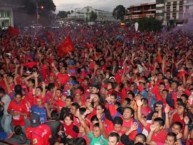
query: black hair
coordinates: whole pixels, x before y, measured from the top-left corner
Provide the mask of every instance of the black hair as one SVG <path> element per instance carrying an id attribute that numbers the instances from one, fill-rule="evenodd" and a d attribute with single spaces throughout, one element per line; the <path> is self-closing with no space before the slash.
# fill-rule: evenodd
<path id="1" fill-rule="evenodd" d="M 96 115 L 93 115 L 91 118 L 91 122 L 95 121 L 99 121 Z"/>
<path id="2" fill-rule="evenodd" d="M 80 105 L 76 102 L 74 102 L 70 105 L 73 106 L 77 109 L 81 108 L 80 107 Z"/>
<path id="3" fill-rule="evenodd" d="M 86 108 L 85 107 L 81 107 L 80 109 L 79 107 L 79 112 L 82 116 L 86 111 Z"/>
<path id="4" fill-rule="evenodd" d="M 123 123 L 123 119 L 120 117 L 115 117 L 113 120 L 113 124 L 116 125 L 114 124 L 118 124 L 122 125 Z"/>
<path id="5" fill-rule="evenodd" d="M 43 90 L 44 89 L 40 86 L 36 87 L 36 89 L 40 89 L 41 93 Z"/>
<path id="6" fill-rule="evenodd" d="M 127 109 L 129 109 L 131 111 L 131 115 L 135 116 L 134 115 L 134 109 L 130 107 L 125 107 L 123 111 L 123 112 Z"/>
<path id="7" fill-rule="evenodd" d="M 21 85 L 15 85 L 14 89 L 15 93 L 21 93 L 22 95 L 22 89 Z"/>
<path id="8" fill-rule="evenodd" d="M 62 120 L 64 119 L 64 116 L 70 112 L 70 109 L 65 107 L 63 107 L 60 112 L 60 116 L 59 119 Z"/>
<path id="9" fill-rule="evenodd" d="M 54 120 L 58 120 L 59 118 L 59 112 L 58 114 L 57 110 L 52 110 L 51 115 L 51 119 Z"/>
<path id="10" fill-rule="evenodd" d="M 86 145 L 86 140 L 84 138 L 80 137 L 78 138 L 76 138 L 75 141 L 75 145 Z"/>
<path id="11" fill-rule="evenodd" d="M 165 120 L 159 117 L 158 117 L 154 119 L 154 122 L 158 122 L 160 126 L 164 126 L 165 124 Z"/>
<path id="12" fill-rule="evenodd" d="M 119 134 L 115 132 L 111 132 L 109 135 L 109 137 L 116 137 L 117 141 L 118 143 L 120 139 L 120 138 Z"/>
<path id="13" fill-rule="evenodd" d="M 146 142 L 147 138 L 143 133 L 139 133 L 135 136 L 141 137 L 139 138 L 142 138 L 143 142 Z"/>
<path id="14" fill-rule="evenodd" d="M 175 134 L 176 133 L 170 132 L 166 135 L 172 137 L 173 137 L 175 142 L 177 141 L 177 135 Z"/>
<path id="15" fill-rule="evenodd" d="M 54 83 L 49 83 L 47 87 L 47 88 L 49 91 L 53 89 L 54 89 L 55 85 Z"/>
<path id="16" fill-rule="evenodd" d="M 125 102 L 126 101 L 129 106 L 131 102 L 131 99 L 129 98 L 125 98 Z"/>
<path id="17" fill-rule="evenodd" d="M 5 90 L 1 87 L 0 88 L 0 93 L 5 94 Z"/>
<path id="18" fill-rule="evenodd" d="M 14 132 L 17 136 L 18 135 L 22 134 L 22 130 L 21 126 L 17 125 L 19 126 L 15 126 L 14 128 Z"/>
<path id="19" fill-rule="evenodd" d="M 73 97 L 69 96 L 67 96 L 66 99 L 70 99 L 71 101 L 72 103 L 73 101 Z"/>
<path id="20" fill-rule="evenodd" d="M 99 127 L 99 123 L 96 123 L 92 126 L 95 127 Z"/>
<path id="21" fill-rule="evenodd" d="M 185 94 L 182 94 L 181 97 L 184 97 L 187 101 L 189 97 L 189 96 Z"/>
<path id="22" fill-rule="evenodd" d="M 63 119 L 66 119 L 64 118 L 69 117 L 72 121 L 73 119 L 73 114 L 69 113 L 65 114 Z"/>

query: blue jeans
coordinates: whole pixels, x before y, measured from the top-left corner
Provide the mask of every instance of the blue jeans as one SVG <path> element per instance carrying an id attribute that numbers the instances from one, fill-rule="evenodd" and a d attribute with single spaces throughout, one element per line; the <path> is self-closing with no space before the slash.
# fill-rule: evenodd
<path id="1" fill-rule="evenodd" d="M 1 125 L 5 133 L 6 132 L 8 135 L 12 133 L 11 127 L 11 123 L 12 117 L 11 115 L 3 115 L 1 122 Z"/>

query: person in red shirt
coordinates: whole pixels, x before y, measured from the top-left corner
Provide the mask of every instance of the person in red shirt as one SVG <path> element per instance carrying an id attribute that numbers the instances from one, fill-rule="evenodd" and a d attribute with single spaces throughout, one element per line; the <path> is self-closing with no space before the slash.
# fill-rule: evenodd
<path id="1" fill-rule="evenodd" d="M 22 94 L 18 93 L 16 93 L 15 97 L 10 103 L 8 107 L 8 111 L 12 116 L 12 125 L 15 126 L 19 125 L 23 127 L 25 126 L 25 122 L 24 121 L 26 117 L 27 119 L 27 110 L 25 102 L 22 99 Z"/>
<path id="2" fill-rule="evenodd" d="M 32 113 L 30 117 L 30 120 L 31 126 L 26 128 L 26 136 L 30 141 L 31 143 L 29 144 L 38 145 L 50 145 L 49 140 L 50 137 L 51 139 L 51 131 L 49 127 L 45 124 L 41 124 L 40 126 L 40 119 L 38 115 L 34 113 Z"/>
<path id="3" fill-rule="evenodd" d="M 126 107 L 125 109 L 124 107 L 123 116 L 123 120 L 122 131 L 125 132 L 126 132 L 128 128 L 130 128 L 132 124 L 136 123 L 135 119 L 134 118 L 134 110 L 130 107 Z M 131 140 L 135 140 L 134 139 L 137 134 L 138 132 L 139 134 L 138 129 L 135 129 L 137 130 L 132 130 L 134 131 L 130 132 L 129 137 Z"/>
<path id="4" fill-rule="evenodd" d="M 64 122 L 63 127 L 65 134 L 66 137 L 69 138 L 74 138 L 78 137 L 79 130 L 77 126 L 74 125 L 73 120 L 73 115 L 70 113 L 69 113 L 65 115 L 64 118 Z"/>
<path id="5" fill-rule="evenodd" d="M 163 119 L 158 117 L 159 118 L 155 118 L 153 123 L 150 127 L 150 131 L 148 135 L 147 142 L 149 144 L 153 144 L 151 143 L 158 144 L 164 144 L 165 141 L 167 136 L 167 130 L 164 128 L 165 122 Z"/>

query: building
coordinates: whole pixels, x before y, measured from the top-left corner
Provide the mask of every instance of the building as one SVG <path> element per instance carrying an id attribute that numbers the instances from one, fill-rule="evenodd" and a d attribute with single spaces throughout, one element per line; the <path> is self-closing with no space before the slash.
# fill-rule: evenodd
<path id="1" fill-rule="evenodd" d="M 146 17 L 156 17 L 156 2 L 153 2 L 149 3 L 144 3 L 144 4 L 129 6 L 131 7 L 127 8 L 127 16 L 126 14 L 125 19 L 133 20 L 140 19 Z"/>
<path id="2" fill-rule="evenodd" d="M 164 6 L 164 0 L 156 0 L 156 18 L 159 20 L 163 21 L 164 19 L 164 8 L 165 4 Z"/>
<path id="3" fill-rule="evenodd" d="M 9 27 L 9 26 L 13 26 L 14 25 L 13 20 L 13 13 L 12 8 L 6 7 L 0 7 L 0 27 L 3 29 L 5 29 Z"/>
<path id="4" fill-rule="evenodd" d="M 169 21 L 174 20 L 178 23 L 178 22 L 182 22 L 184 19 L 184 2 L 186 1 L 182 0 L 166 0 L 165 3 L 165 10 L 164 21 L 168 23 Z"/>
<path id="5" fill-rule="evenodd" d="M 184 9 L 184 19 L 188 19 L 189 17 L 193 17 L 193 0 L 185 0 Z"/>
<path id="6" fill-rule="evenodd" d="M 113 17 L 111 12 L 101 10 L 95 9 L 92 7 L 88 6 L 86 7 L 85 7 L 81 9 L 76 9 L 72 12 L 74 13 L 69 14 L 68 17 L 70 19 L 85 20 L 86 22 L 89 18 L 89 15 L 92 11 L 96 13 L 97 15 L 97 20 L 95 21 L 115 21 L 115 19 Z"/>
<path id="7" fill-rule="evenodd" d="M 14 24 L 14 10 L 20 8 L 22 8 L 23 7 L 22 2 L 22 0 L 0 0 L 0 27 L 3 28 L 3 29 L 8 27 L 9 26 L 13 26 Z"/>

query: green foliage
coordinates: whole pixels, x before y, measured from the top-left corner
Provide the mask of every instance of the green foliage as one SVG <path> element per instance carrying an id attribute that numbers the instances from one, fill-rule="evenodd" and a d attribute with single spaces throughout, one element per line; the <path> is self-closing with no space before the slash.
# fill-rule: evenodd
<path id="1" fill-rule="evenodd" d="M 126 14 L 126 10 L 124 6 L 123 5 L 119 5 L 115 8 L 114 8 L 113 12 L 113 16 L 115 19 L 124 20 L 124 15 Z"/>
<path id="2" fill-rule="evenodd" d="M 36 14 L 37 10 L 37 6 L 38 7 L 38 11 L 40 15 L 47 15 L 51 12 L 56 10 L 56 7 L 53 1 L 54 0 L 23 0 L 24 8 L 27 12 L 27 13 L 32 14 Z"/>
<path id="3" fill-rule="evenodd" d="M 66 18 L 68 14 L 68 12 L 66 11 L 58 11 L 60 12 L 56 15 L 61 18 Z"/>
<path id="4" fill-rule="evenodd" d="M 139 30 L 142 31 L 160 31 L 162 28 L 162 22 L 161 21 L 156 19 L 152 17 L 150 18 L 145 18 L 138 20 L 139 26 Z"/>
<path id="5" fill-rule="evenodd" d="M 95 12 L 91 11 L 90 14 L 89 20 L 93 22 L 94 21 L 97 19 L 97 14 Z"/>

